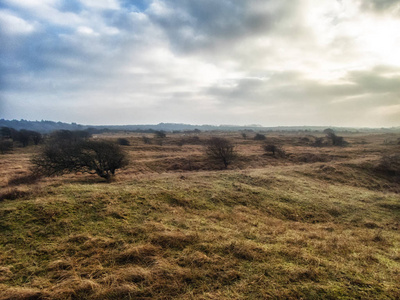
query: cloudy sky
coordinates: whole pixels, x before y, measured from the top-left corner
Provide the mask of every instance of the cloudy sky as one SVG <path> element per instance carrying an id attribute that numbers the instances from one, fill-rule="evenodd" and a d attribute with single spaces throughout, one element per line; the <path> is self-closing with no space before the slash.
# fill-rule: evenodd
<path id="1" fill-rule="evenodd" d="M 321 125 L 387 127 L 400 125 L 400 0 L 50 0 L 0 0 L 0 118 L 10 119 L 49 120 L 87 124 L 144 124 L 166 122 L 200 124 L 260 124 L 266 126 L 289 125 Z"/>

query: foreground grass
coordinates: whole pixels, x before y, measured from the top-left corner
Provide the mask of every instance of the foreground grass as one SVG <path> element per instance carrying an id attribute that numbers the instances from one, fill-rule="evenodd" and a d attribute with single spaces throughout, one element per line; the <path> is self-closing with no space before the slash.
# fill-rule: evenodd
<path id="1" fill-rule="evenodd" d="M 400 298 L 400 199 L 399 195 L 312 175 L 309 166 L 290 166 L 253 170 L 151 175 L 110 184 L 83 182 L 60 184 L 43 184 L 36 188 L 31 187 L 11 200 L 5 198 L 0 205 L 0 299 L 261 299 L 275 298 L 350 299 Z"/>

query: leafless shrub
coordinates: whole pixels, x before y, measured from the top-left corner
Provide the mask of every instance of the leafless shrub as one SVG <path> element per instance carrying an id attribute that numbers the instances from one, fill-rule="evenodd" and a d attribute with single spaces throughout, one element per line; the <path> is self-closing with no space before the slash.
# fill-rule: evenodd
<path id="1" fill-rule="evenodd" d="M 119 138 L 117 141 L 118 144 L 122 146 L 130 146 L 130 143 L 128 139 L 124 138 Z"/>
<path id="2" fill-rule="evenodd" d="M 275 156 L 275 155 L 279 157 L 285 157 L 285 152 L 280 146 L 273 144 L 267 144 L 263 146 L 264 151 L 268 153 L 272 153 L 273 156 Z"/>
<path id="3" fill-rule="evenodd" d="M 125 166 L 128 164 L 127 156 L 117 144 L 107 141 L 77 141 L 79 142 L 67 143 L 63 142 L 51 143 L 45 146 L 42 152 L 31 160 L 34 166 L 32 170 L 34 174 L 38 174 L 46 176 L 50 176 L 61 175 L 67 173 L 76 173 L 81 172 L 86 173 L 95 174 L 109 181 L 114 175 L 116 170 Z"/>
<path id="4" fill-rule="evenodd" d="M 214 137 L 208 141 L 206 148 L 206 153 L 209 158 L 220 161 L 223 163 L 225 168 L 227 168 L 230 163 L 237 157 L 235 152 L 234 149 L 234 145 L 228 140 L 224 138 Z"/>
<path id="5" fill-rule="evenodd" d="M 142 140 L 144 144 L 151 144 L 151 139 L 149 137 L 143 136 L 142 135 Z"/>
<path id="6" fill-rule="evenodd" d="M 254 140 L 266 140 L 266 136 L 262 134 L 258 133 L 254 136 Z"/>
<path id="7" fill-rule="evenodd" d="M 375 169 L 379 172 L 390 176 L 400 176 L 400 154 L 394 154 L 392 155 L 388 155 L 384 156 L 380 159 L 379 163 Z"/>
<path id="8" fill-rule="evenodd" d="M 7 139 L 8 140 L 0 140 L 0 154 L 5 154 L 12 151 L 13 147 L 13 143 L 12 141 Z"/>
<path id="9" fill-rule="evenodd" d="M 336 146 L 342 147 L 348 145 L 348 142 L 345 141 L 344 138 L 335 134 L 334 130 L 333 130 L 329 128 L 322 131 L 326 134 L 326 138 L 330 141 L 331 145 Z"/>
<path id="10" fill-rule="evenodd" d="M 199 137 L 197 136 L 187 136 L 189 137 L 184 137 L 180 139 L 177 141 L 177 145 L 182 146 L 186 144 L 193 145 L 198 145 L 203 143 Z"/>
<path id="11" fill-rule="evenodd" d="M 320 138 L 322 137 L 319 138 L 315 138 L 314 143 L 313 141 L 312 146 L 317 147 L 322 147 L 326 145 L 325 141 L 324 143 L 324 138 Z"/>
<path id="12" fill-rule="evenodd" d="M 166 133 L 163 131 L 158 131 L 154 132 L 155 139 L 156 138 L 162 139 L 166 137 Z"/>
<path id="13" fill-rule="evenodd" d="M 80 130 L 73 131 L 67 130 L 59 130 L 54 132 L 50 135 L 50 138 L 51 142 L 56 143 L 62 142 L 67 143 L 73 143 L 77 142 L 81 140 L 86 140 L 90 138 L 92 134 L 88 131 Z"/>

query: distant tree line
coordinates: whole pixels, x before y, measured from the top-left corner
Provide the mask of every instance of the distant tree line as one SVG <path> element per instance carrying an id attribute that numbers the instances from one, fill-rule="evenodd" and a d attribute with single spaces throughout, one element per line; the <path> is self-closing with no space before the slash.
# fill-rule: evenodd
<path id="1" fill-rule="evenodd" d="M 9 127 L 4 127 L 4 126 L 0 128 L 0 153 L 3 154 L 7 153 L 13 150 L 14 147 L 26 147 L 30 145 L 38 145 L 49 139 L 76 141 L 83 138 L 88 138 L 92 136 L 92 132 L 89 130 L 77 130 L 73 131 L 67 130 L 61 130 L 55 131 L 50 134 L 46 134 L 44 135 L 36 131 L 23 129 L 19 130 Z"/>
<path id="2" fill-rule="evenodd" d="M 31 144 L 37 145 L 42 142 L 43 138 L 42 134 L 38 132 L 30 130 L 20 129 L 22 130 L 16 130 L 12 128 L 6 127 L 0 127 L 0 153 L 4 154 L 5 153 L 10 152 L 13 148 L 15 144 L 20 145 L 18 146 L 26 147 Z"/>

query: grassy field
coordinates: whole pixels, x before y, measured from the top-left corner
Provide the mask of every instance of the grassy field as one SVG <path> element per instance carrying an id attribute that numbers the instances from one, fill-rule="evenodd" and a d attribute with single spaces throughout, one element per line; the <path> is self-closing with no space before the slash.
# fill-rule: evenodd
<path id="1" fill-rule="evenodd" d="M 343 135 L 350 144 L 345 147 L 311 147 L 313 137 L 303 133 L 272 133 L 267 135 L 267 141 L 254 141 L 250 132 L 246 139 L 239 133 L 168 134 L 166 139 L 155 139 L 149 134 L 150 144 L 145 144 L 141 135 L 131 133 L 93 137 L 112 139 L 127 138 L 131 145 L 124 147 L 131 159 L 131 165 L 118 171 L 116 180 L 109 184 L 93 175 L 74 174 L 53 178 L 44 178 L 34 183 L 29 177 L 29 158 L 40 149 L 34 146 L 15 149 L 13 153 L 0 155 L 0 299 L 320 299 L 400 299 L 400 178 L 378 169 L 382 155 L 400 154 L 399 135 Z M 227 169 L 205 157 L 203 144 L 211 135 L 224 136 L 236 144 L 238 159 Z M 285 158 L 265 154 L 262 145 L 267 142 L 281 145 L 287 154 Z"/>

